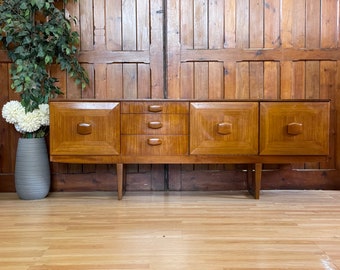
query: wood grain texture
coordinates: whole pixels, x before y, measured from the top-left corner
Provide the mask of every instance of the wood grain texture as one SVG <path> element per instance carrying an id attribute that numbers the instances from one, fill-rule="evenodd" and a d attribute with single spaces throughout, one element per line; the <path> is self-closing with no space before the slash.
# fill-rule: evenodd
<path id="1" fill-rule="evenodd" d="M 340 244 L 338 236 L 340 213 L 339 215 L 340 200 L 339 193 L 334 191 L 264 191 L 261 201 L 250 200 L 244 192 L 172 192 L 168 193 L 160 192 L 129 192 L 123 201 L 115 201 L 113 193 L 52 193 L 44 200 L 25 202 L 18 200 L 15 194 L 0 194 L 0 269 L 35 270 L 71 270 L 130 269 L 134 270 L 161 269 L 167 270 L 178 269 L 188 270 L 195 269 L 220 270 L 227 269 L 337 269 L 340 264 L 339 248 Z"/>
<path id="2" fill-rule="evenodd" d="M 307 169 L 336 169 L 339 175 L 340 161 L 339 152 L 336 146 L 340 145 L 339 124 L 337 123 L 340 99 L 338 93 L 340 79 L 339 72 L 340 51 L 339 46 L 340 34 L 338 30 L 339 14 L 339 3 L 335 0 L 323 0 L 319 1 L 307 0 L 268 0 L 264 1 L 252 0 L 185 1 L 173 0 L 136 1 L 108 0 L 85 0 L 76 2 L 70 1 L 65 7 L 68 13 L 78 18 L 78 24 L 72 24 L 72 28 L 78 31 L 81 39 L 79 60 L 89 73 L 90 85 L 83 91 L 53 65 L 51 72 L 57 77 L 65 95 L 57 98 L 72 99 L 99 99 L 146 98 L 157 99 L 161 98 L 180 99 L 248 99 L 269 98 L 274 100 L 298 98 L 306 99 L 331 98 L 331 114 L 330 157 L 326 163 L 296 163 L 292 168 Z M 15 153 L 18 135 L 14 128 L 1 121 L 0 140 L 0 191 L 14 186 L 13 180 Z M 19 98 L 10 88 L 9 71 L 9 59 L 5 51 L 0 50 L 1 80 L 1 104 L 10 99 Z M 98 165 L 52 164 L 55 173 L 69 172 L 69 179 L 73 178 L 72 173 L 84 173 L 96 171 L 100 174 L 108 167 Z M 319 186 L 331 186 L 340 176 L 333 176 L 325 182 L 322 178 Z M 204 170 L 221 166 L 209 165 L 190 166 L 194 169 Z M 312 186 L 300 180 L 302 188 Z M 296 179 L 296 171 L 290 171 L 291 178 Z M 95 189 L 96 185 L 88 183 L 87 189 Z M 282 165 L 272 165 L 281 169 Z M 58 7 L 63 6 L 59 0 Z M 152 168 L 145 164 L 147 170 Z M 275 178 L 279 179 L 279 171 Z M 71 181 L 67 181 L 71 188 Z"/>

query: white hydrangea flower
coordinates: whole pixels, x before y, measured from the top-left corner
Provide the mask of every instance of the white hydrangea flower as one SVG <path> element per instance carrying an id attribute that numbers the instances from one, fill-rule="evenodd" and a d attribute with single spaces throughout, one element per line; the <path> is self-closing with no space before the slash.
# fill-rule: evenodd
<path id="1" fill-rule="evenodd" d="M 49 105 L 47 104 L 41 104 L 39 105 L 39 109 L 41 116 L 41 125 L 45 126 L 49 126 Z"/>
<path id="2" fill-rule="evenodd" d="M 32 133 L 37 131 L 43 126 L 49 126 L 49 104 L 40 104 L 38 109 L 31 112 L 25 113 L 25 109 L 19 101 L 9 101 L 3 106 L 2 113 L 3 118 L 9 123 L 14 125 L 16 130 L 21 133 Z"/>
<path id="3" fill-rule="evenodd" d="M 8 123 L 13 124 L 17 123 L 21 115 L 25 114 L 25 110 L 24 108 L 19 101 L 9 101 L 3 106 L 2 113 L 3 118 L 8 122 Z"/>
<path id="4" fill-rule="evenodd" d="M 17 123 L 15 124 L 14 125 L 14 126 L 17 132 L 18 131 L 20 133 L 25 133 Z"/>
<path id="5" fill-rule="evenodd" d="M 39 110 L 34 110 L 33 112 L 29 112 L 23 115 L 19 118 L 18 125 L 20 129 L 26 132 L 31 133 L 37 131 L 41 126 L 41 115 Z"/>

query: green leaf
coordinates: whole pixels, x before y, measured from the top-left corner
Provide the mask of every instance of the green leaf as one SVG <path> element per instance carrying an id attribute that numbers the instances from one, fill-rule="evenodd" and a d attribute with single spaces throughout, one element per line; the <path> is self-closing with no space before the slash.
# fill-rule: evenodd
<path id="1" fill-rule="evenodd" d="M 25 10 L 27 10 L 27 3 L 26 2 L 22 2 L 20 6 L 20 9 Z"/>
<path id="2" fill-rule="evenodd" d="M 53 58 L 49 55 L 46 55 L 45 58 L 45 64 L 51 64 L 53 62 Z"/>
<path id="3" fill-rule="evenodd" d="M 44 7 L 45 3 L 45 1 L 43 0 L 36 0 L 35 3 L 39 10 L 40 10 Z"/>

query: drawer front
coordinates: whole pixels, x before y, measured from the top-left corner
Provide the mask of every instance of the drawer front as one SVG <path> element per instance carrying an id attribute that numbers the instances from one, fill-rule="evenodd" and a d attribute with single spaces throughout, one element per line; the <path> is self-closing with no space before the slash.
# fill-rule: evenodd
<path id="1" fill-rule="evenodd" d="M 188 114 L 122 114 L 121 119 L 122 123 L 121 128 L 121 133 L 125 135 L 138 134 L 142 135 L 143 134 L 176 135 L 188 135 Z"/>
<path id="2" fill-rule="evenodd" d="M 329 102 L 262 102 L 260 106 L 260 155 L 329 155 L 329 150 L 330 106 Z"/>
<path id="3" fill-rule="evenodd" d="M 139 102 L 122 102 L 121 106 L 121 111 L 123 114 L 128 113 L 154 113 L 163 114 L 161 113 L 170 114 L 185 114 L 189 112 L 189 103 L 187 102 L 176 102 L 170 101 L 166 102 L 156 101 L 143 101 Z"/>
<path id="4" fill-rule="evenodd" d="M 258 154 L 258 102 L 195 102 L 190 104 L 190 153 L 194 155 L 196 154 L 211 155 L 242 155 L 246 154 L 254 155 Z"/>
<path id="5" fill-rule="evenodd" d="M 121 135 L 122 145 L 122 155 L 133 156 L 143 156 L 147 155 L 156 156 L 188 155 L 188 135 L 162 135 L 158 136 L 140 135 Z"/>
<path id="6" fill-rule="evenodd" d="M 51 155 L 120 155 L 120 104 L 115 102 L 50 102 L 50 147 Z"/>

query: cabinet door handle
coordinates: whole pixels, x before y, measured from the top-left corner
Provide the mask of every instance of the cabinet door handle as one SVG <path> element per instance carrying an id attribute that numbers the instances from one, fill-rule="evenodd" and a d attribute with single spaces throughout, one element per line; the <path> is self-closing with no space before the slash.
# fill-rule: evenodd
<path id="1" fill-rule="evenodd" d="M 158 129 L 162 127 L 162 123 L 157 121 L 152 121 L 148 123 L 148 127 L 152 129 Z"/>
<path id="2" fill-rule="evenodd" d="M 92 133 L 92 125 L 89 123 L 78 123 L 77 126 L 77 133 L 81 135 L 87 135 Z"/>
<path id="3" fill-rule="evenodd" d="M 290 135 L 297 135 L 302 134 L 303 130 L 303 125 L 302 123 L 292 122 L 287 125 L 287 133 Z"/>
<path id="4" fill-rule="evenodd" d="M 223 123 L 218 123 L 217 126 L 217 132 L 222 135 L 227 135 L 232 133 L 232 123 L 222 122 Z"/>
<path id="5" fill-rule="evenodd" d="M 163 106 L 161 105 L 149 105 L 148 107 L 148 111 L 153 112 L 159 112 L 163 110 Z"/>
<path id="6" fill-rule="evenodd" d="M 149 138 L 147 141 L 148 144 L 152 146 L 162 145 L 160 144 L 162 144 L 162 140 L 158 138 Z"/>

